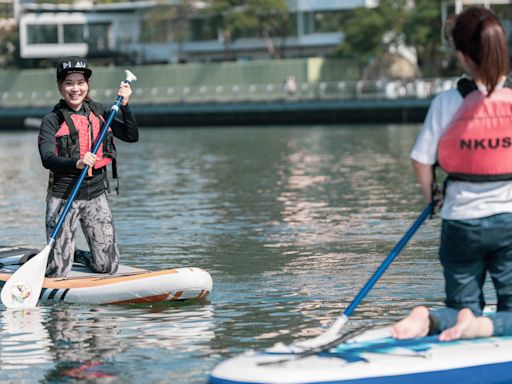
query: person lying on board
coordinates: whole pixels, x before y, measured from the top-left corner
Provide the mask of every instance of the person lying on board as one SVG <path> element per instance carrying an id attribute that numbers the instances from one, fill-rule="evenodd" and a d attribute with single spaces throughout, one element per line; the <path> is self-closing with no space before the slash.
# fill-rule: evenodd
<path id="1" fill-rule="evenodd" d="M 114 119 L 96 155 L 91 152 L 94 142 L 110 112 L 111 108 L 100 103 L 94 102 L 89 97 L 91 86 L 90 78 L 92 74 L 84 57 L 66 57 L 57 64 L 57 85 L 62 98 L 52 111 L 43 118 L 40 126 L 38 145 L 43 166 L 50 170 L 50 176 L 47 200 L 46 219 L 47 236 L 50 237 L 71 192 L 85 166 L 89 166 L 89 174 L 85 179 L 57 237 L 47 265 L 46 277 L 64 277 L 68 275 L 76 258 L 96 273 L 115 273 L 119 264 L 119 253 L 112 214 L 107 195 L 109 188 L 106 167 L 111 164 L 116 178 L 114 137 L 127 142 L 137 142 L 139 136 L 136 120 L 128 105 L 132 91 L 129 83 L 122 82 L 118 94 L 122 98 L 119 116 Z M 75 235 L 79 221 L 91 252 L 75 250 Z"/>
<path id="2" fill-rule="evenodd" d="M 473 89 L 455 89 L 442 92 L 433 100 L 411 154 L 414 170 L 426 200 L 432 201 L 432 186 L 434 179 L 434 164 L 438 163 L 448 175 L 441 212 L 442 226 L 439 253 L 445 280 L 445 308 L 430 310 L 424 306 L 415 307 L 410 314 L 392 327 L 392 335 L 397 339 L 422 337 L 431 334 L 439 334 L 439 339 L 444 341 L 465 338 L 512 335 L 512 153 L 511 149 L 512 125 L 512 89 L 504 87 L 507 74 L 509 57 L 505 32 L 499 20 L 492 11 L 481 7 L 470 7 L 445 24 L 445 35 L 453 42 L 458 60 L 474 83 Z M 485 303 L 483 289 L 487 272 L 490 274 L 497 296 L 497 312 L 489 316 L 482 316 Z"/>

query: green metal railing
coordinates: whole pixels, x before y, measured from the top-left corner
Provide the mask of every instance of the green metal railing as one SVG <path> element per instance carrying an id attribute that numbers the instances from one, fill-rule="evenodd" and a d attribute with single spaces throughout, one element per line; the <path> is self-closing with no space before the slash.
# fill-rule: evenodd
<path id="1" fill-rule="evenodd" d="M 227 84 L 211 85 L 187 86 L 161 86 L 147 87 L 134 85 L 134 91 L 130 103 L 135 104 L 209 103 L 250 102 L 270 102 L 278 100 L 316 100 L 339 99 L 363 100 L 386 99 L 390 100 L 408 98 L 426 99 L 436 95 L 443 90 L 453 88 L 456 81 L 455 77 L 446 79 L 420 79 L 408 81 L 350 81 L 310 82 L 297 82 L 296 92 L 292 94 L 286 93 L 283 83 Z M 60 97 L 56 87 L 44 90 L 39 89 L 10 91 L 0 92 L 0 107 L 44 107 L 54 105 Z M 110 100 L 114 97 L 115 87 L 103 89 L 95 86 L 91 92 L 91 97 L 95 100 L 103 102 Z"/>

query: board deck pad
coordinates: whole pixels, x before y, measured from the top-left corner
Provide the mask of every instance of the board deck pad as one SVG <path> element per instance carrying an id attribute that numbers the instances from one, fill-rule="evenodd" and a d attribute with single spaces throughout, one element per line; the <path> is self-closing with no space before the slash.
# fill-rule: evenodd
<path id="1" fill-rule="evenodd" d="M 250 351 L 223 361 L 213 369 L 209 379 L 209 384 L 378 384 L 407 384 L 411 383 L 420 384 L 445 383 L 497 384 L 512 383 L 512 336 L 457 340 L 443 343 L 435 336 L 405 340 L 396 340 L 391 337 L 390 327 L 370 329 L 326 351 L 319 351 L 302 357 L 283 344 L 277 344 L 273 347 L 262 351 Z"/>
<path id="2" fill-rule="evenodd" d="M 191 299 L 206 297 L 212 290 L 213 283 L 209 273 L 199 268 L 193 267 L 174 268 L 155 271 L 119 264 L 118 270 L 114 274 L 93 273 L 85 264 L 74 263 L 71 271 L 67 277 L 45 278 L 39 301 L 67 302 L 78 303 L 101 304 L 148 303 Z M 2 286 L 24 261 L 28 260 L 27 256 L 35 255 L 40 251 L 30 248 L 2 245 L 0 249 L 0 282 Z"/>

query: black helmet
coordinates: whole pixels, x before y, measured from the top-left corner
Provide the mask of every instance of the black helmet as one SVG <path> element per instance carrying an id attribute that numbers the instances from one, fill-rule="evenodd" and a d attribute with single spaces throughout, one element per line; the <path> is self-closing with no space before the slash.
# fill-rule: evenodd
<path id="1" fill-rule="evenodd" d="M 70 73 L 82 73 L 86 79 L 89 79 L 92 73 L 92 71 L 88 68 L 87 59 L 75 56 L 70 56 L 62 59 L 58 62 L 56 73 L 58 81 L 63 78 Z"/>

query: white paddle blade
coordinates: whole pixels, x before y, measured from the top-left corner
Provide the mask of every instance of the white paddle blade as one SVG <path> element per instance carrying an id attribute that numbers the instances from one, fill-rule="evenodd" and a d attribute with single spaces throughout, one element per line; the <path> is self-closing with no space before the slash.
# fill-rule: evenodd
<path id="1" fill-rule="evenodd" d="M 291 345 L 295 350 L 298 348 L 304 350 L 315 348 L 319 348 L 328 344 L 340 338 L 342 329 L 348 320 L 347 316 L 343 314 L 323 333 L 311 339 L 302 340 Z"/>
<path id="2" fill-rule="evenodd" d="M 125 81 L 131 83 L 133 81 L 137 80 L 137 78 L 131 71 L 127 70 L 125 70 L 125 74 L 126 76 Z"/>
<path id="3" fill-rule="evenodd" d="M 18 269 L 13 274 L 4 285 L 0 295 L 2 303 L 8 308 L 33 308 L 37 305 L 44 280 L 48 257 L 52 248 L 49 244 L 42 251 L 25 263 Z"/>

